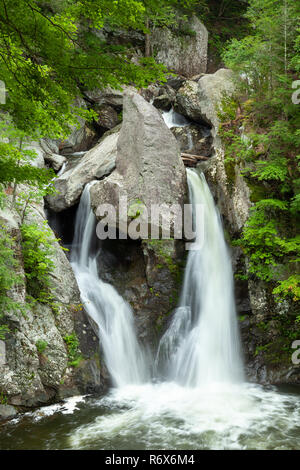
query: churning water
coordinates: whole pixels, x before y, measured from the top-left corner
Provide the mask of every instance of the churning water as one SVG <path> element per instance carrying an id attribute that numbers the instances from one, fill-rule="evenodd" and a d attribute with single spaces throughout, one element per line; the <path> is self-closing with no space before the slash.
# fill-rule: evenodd
<path id="1" fill-rule="evenodd" d="M 45 407 L 2 425 L 3 434 L 0 438 L 0 448 L 9 449 L 175 449 L 300 449 L 300 397 L 298 389 L 283 390 L 246 383 L 243 377 L 238 330 L 234 303 L 231 264 L 224 238 L 220 218 L 203 175 L 187 170 L 191 203 L 204 205 L 204 243 L 201 250 L 189 252 L 180 302 L 169 328 L 161 339 L 157 355 L 152 361 L 156 366 L 156 375 L 150 379 L 150 360 L 136 339 L 132 310 L 113 288 L 99 279 L 96 263 L 97 256 L 101 259 L 101 252 L 93 254 L 92 241 L 95 235 L 95 220 L 90 208 L 88 186 L 82 195 L 76 222 L 76 236 L 73 243 L 72 264 L 80 289 L 85 308 L 97 324 L 107 366 L 115 386 L 104 398 L 80 397 L 52 407 Z"/>

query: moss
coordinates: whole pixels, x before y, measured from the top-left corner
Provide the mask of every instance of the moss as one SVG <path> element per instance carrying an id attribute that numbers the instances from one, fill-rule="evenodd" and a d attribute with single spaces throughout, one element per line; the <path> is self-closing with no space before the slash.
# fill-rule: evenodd
<path id="1" fill-rule="evenodd" d="M 236 179 L 235 166 L 235 160 L 232 158 L 226 158 L 224 162 L 224 166 L 227 179 L 228 187 L 228 188 L 231 194 L 233 191 Z"/>
<path id="2" fill-rule="evenodd" d="M 68 355 L 69 361 L 68 360 L 68 365 L 74 367 L 78 367 L 82 360 L 84 359 L 79 349 L 79 341 L 76 335 L 76 333 L 74 333 L 70 335 L 67 335 L 63 338 L 67 346 Z"/>
<path id="3" fill-rule="evenodd" d="M 145 204 L 141 201 L 142 200 L 136 199 L 130 205 L 128 209 L 128 216 L 133 219 L 135 219 L 139 217 L 139 216 L 143 214 L 145 208 Z"/>
<path id="4" fill-rule="evenodd" d="M 175 262 L 172 256 L 174 252 L 174 240 L 149 240 L 147 243 L 157 254 L 163 261 L 168 268 L 173 278 L 177 285 L 181 283 L 182 277 L 182 271 L 184 267 L 182 262 Z M 156 265 L 156 269 L 162 269 L 163 265 L 160 263 Z"/>
<path id="5" fill-rule="evenodd" d="M 254 355 L 263 354 L 264 360 L 266 364 L 281 366 L 286 366 L 291 364 L 291 357 L 294 351 L 291 346 L 294 340 L 299 338 L 300 334 L 300 327 L 295 326 L 294 320 L 288 316 L 273 316 L 270 320 L 258 323 L 256 326 L 261 332 L 261 342 L 263 343 L 264 339 L 269 336 L 271 342 L 257 345 Z M 278 333 L 274 335 L 269 333 L 272 328 L 274 328 L 274 322 L 276 322 L 276 329 Z"/>
<path id="6" fill-rule="evenodd" d="M 42 340 L 38 340 L 36 343 L 36 347 L 39 354 L 42 354 L 45 350 L 47 348 L 48 344 L 46 341 Z"/>
<path id="7" fill-rule="evenodd" d="M 268 329 L 269 326 L 268 323 L 264 322 L 261 322 L 257 324 L 257 328 L 259 328 L 259 329 L 264 331 Z"/>

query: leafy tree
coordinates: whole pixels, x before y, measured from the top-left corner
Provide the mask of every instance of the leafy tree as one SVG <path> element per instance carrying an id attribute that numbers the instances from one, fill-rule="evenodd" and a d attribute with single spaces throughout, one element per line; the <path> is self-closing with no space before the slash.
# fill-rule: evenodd
<path id="1" fill-rule="evenodd" d="M 240 243 L 249 258 L 249 271 L 252 276 L 278 284 L 272 292 L 280 299 L 288 297 L 299 302 L 299 264 L 300 240 L 298 235 L 300 198 L 299 151 L 300 141 L 300 118 L 299 107 L 292 102 L 292 84 L 299 69 L 299 34 L 298 21 L 300 10 L 300 4 L 291 0 L 250 0 L 246 15 L 252 28 L 252 33 L 241 40 L 233 39 L 224 54 L 225 63 L 234 70 L 239 84 L 239 95 L 238 100 L 242 108 L 242 114 L 229 129 L 223 129 L 228 153 L 244 166 L 244 175 L 252 188 L 252 200 L 254 204 L 250 217 L 244 229 Z M 248 134 L 248 142 L 245 150 L 245 141 L 239 129 L 242 129 Z"/>
<path id="2" fill-rule="evenodd" d="M 51 257 L 54 253 L 53 238 L 53 234 L 50 228 L 46 226 L 46 221 L 42 227 L 34 223 L 28 224 L 23 224 L 21 227 L 22 241 L 22 250 L 24 262 L 24 267 L 27 285 L 28 300 L 32 302 L 38 302 L 50 304 L 55 310 L 55 305 L 53 291 L 53 286 L 51 280 L 51 275 L 55 267 L 55 265 Z"/>
<path id="3" fill-rule="evenodd" d="M 103 39 L 98 37 L 97 30 L 107 23 L 113 27 L 134 28 L 143 28 L 143 20 L 145 9 L 143 2 L 132 0 L 117 0 L 113 2 L 106 0 L 74 0 L 57 2 L 51 7 L 48 2 L 35 0 L 25 1 L 3 0 L 0 4 L 0 76 L 10 93 L 5 108 L 12 116 L 16 127 L 30 135 L 57 137 L 67 134 L 70 124 L 76 123 L 76 114 L 87 117 L 89 112 L 79 109 L 75 110 L 72 104 L 75 97 L 79 95 L 82 89 L 102 88 L 107 86 L 118 87 L 122 84 L 131 83 L 141 87 L 156 79 L 163 79 L 162 66 L 157 66 L 151 58 L 137 65 L 127 58 L 125 47 L 110 45 Z"/>
<path id="4" fill-rule="evenodd" d="M 16 273 L 17 263 L 14 257 L 14 238 L 7 233 L 4 225 L 0 223 L 0 338 L 2 341 L 9 330 L 7 324 L 1 323 L 5 312 L 17 310 L 20 306 L 17 302 L 14 301 L 9 293 L 13 287 L 21 281 L 20 276 Z"/>
<path id="5" fill-rule="evenodd" d="M 145 56 L 147 57 L 151 56 L 151 51 L 150 40 L 151 30 L 156 27 L 166 27 L 171 28 L 176 31 L 180 28 L 180 24 L 195 12 L 196 5 L 198 9 L 206 8 L 206 0 L 185 0 L 181 1 L 177 0 L 144 0 L 143 3 L 145 7 L 144 20 L 146 30 L 145 33 Z"/>

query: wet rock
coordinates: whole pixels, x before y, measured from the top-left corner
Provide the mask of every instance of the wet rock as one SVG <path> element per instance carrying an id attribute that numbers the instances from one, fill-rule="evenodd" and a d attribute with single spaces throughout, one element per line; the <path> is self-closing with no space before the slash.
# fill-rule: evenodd
<path id="1" fill-rule="evenodd" d="M 9 234 L 14 236 L 14 250 L 17 263 L 15 270 L 20 276 L 20 282 L 10 293 L 10 297 L 20 305 L 23 310 L 8 310 L 3 312 L 3 322 L 8 325 L 9 331 L 1 344 L 2 358 L 0 362 L 0 389 L 10 405 L 31 407 L 49 403 L 59 399 L 61 385 L 66 382 L 66 389 L 69 394 L 81 394 L 91 390 L 98 391 L 102 388 L 103 384 L 101 377 L 99 358 L 99 342 L 94 340 L 95 334 L 84 311 L 81 306 L 79 292 L 73 272 L 64 252 L 58 242 L 53 240 L 54 252 L 50 255 L 55 266 L 51 279 L 53 300 L 47 304 L 38 301 L 33 304 L 26 302 L 27 289 L 23 264 L 20 228 L 20 219 L 18 213 L 6 209 L 0 213 L 0 218 L 5 224 L 6 229 Z M 69 366 L 69 356 L 67 344 L 63 338 L 78 334 L 78 354 L 83 356 L 78 368 Z M 45 221 L 45 215 L 42 205 L 35 203 L 29 206 L 29 211 L 25 218 L 25 223 L 29 224 L 34 223 L 42 227 Z M 86 332 L 84 341 L 80 333 L 84 323 Z M 25 192 L 31 189 L 21 184 L 19 190 Z M 85 344 L 89 340 L 89 349 Z"/>
<path id="2" fill-rule="evenodd" d="M 199 125 L 195 124 L 191 124 L 184 127 L 175 127 L 171 129 L 172 132 L 176 139 L 179 144 L 181 151 L 197 155 L 204 156 L 208 157 L 212 155 L 213 149 L 212 150 L 213 139 L 209 129 Z"/>
<path id="3" fill-rule="evenodd" d="M 145 240 L 141 241 L 125 240 L 105 240 L 102 244 L 101 259 L 98 266 L 100 277 L 106 282 L 112 284 L 133 309 L 139 338 L 145 345 L 153 347 L 153 351 L 178 301 L 183 277 L 186 252 L 182 241 L 166 240 Z"/>
<path id="4" fill-rule="evenodd" d="M 153 104 L 156 108 L 168 111 L 170 110 L 172 106 L 172 102 L 167 94 L 163 94 L 163 95 L 158 96 L 154 99 Z"/>
<path id="5" fill-rule="evenodd" d="M 125 91 L 136 91 L 135 87 L 127 86 L 123 86 L 121 90 L 116 90 L 108 86 L 105 90 L 100 90 L 98 89 L 86 92 L 86 95 L 90 102 L 96 107 L 104 105 L 109 106 L 116 110 L 118 113 L 122 110 L 123 104 L 123 96 Z"/>
<path id="6" fill-rule="evenodd" d="M 44 158 L 45 162 L 49 164 L 55 171 L 59 171 L 67 160 L 66 158 L 60 155 L 52 153 L 45 153 Z"/>

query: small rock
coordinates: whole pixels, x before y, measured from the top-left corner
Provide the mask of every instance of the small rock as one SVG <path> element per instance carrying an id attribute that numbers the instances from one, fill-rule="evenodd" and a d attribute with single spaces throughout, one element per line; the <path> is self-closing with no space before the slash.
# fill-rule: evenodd
<path id="1" fill-rule="evenodd" d="M 17 415 L 17 411 L 14 406 L 8 405 L 0 405 L 0 420 L 3 420 L 11 418 Z"/>

